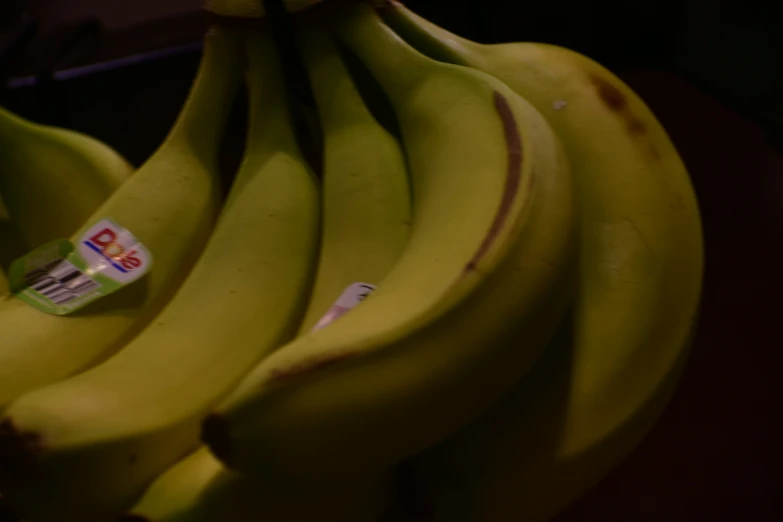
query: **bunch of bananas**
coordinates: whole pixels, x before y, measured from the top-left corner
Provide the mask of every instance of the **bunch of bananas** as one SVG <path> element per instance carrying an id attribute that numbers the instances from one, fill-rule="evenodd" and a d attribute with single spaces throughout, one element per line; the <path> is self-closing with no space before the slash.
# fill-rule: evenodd
<path id="1" fill-rule="evenodd" d="M 366 522 L 414 519 L 394 471 L 404 466 L 406 480 L 426 498 L 426 519 L 441 522 L 530 522 L 550 519 L 607 473 L 642 439 L 666 404 L 683 366 L 701 295 L 703 251 L 698 207 L 687 172 L 664 130 L 641 100 L 610 72 L 587 58 L 559 47 L 528 43 L 484 45 L 465 40 L 422 19 L 396 1 L 292 2 L 300 51 L 314 96 L 312 131 L 302 135 L 291 121 L 303 102 L 290 97 L 279 52 L 268 28 L 239 19 L 265 16 L 259 0 L 215 0 L 208 3 L 214 24 L 205 38 L 202 62 L 182 112 L 162 145 L 133 176 L 120 156 L 95 140 L 0 113 L 0 248 L 13 253 L 65 235 L 77 242 L 101 219 L 122 224 L 151 254 L 155 263 L 142 279 L 69 315 L 49 315 L 20 300 L 15 287 L 0 303 L 0 502 L 26 522 Z M 217 161 L 224 127 L 242 75 L 247 83 L 249 118 L 245 156 L 226 199 L 219 200 Z M 301 142 L 316 135 L 321 145 L 318 163 L 302 154 Z"/>

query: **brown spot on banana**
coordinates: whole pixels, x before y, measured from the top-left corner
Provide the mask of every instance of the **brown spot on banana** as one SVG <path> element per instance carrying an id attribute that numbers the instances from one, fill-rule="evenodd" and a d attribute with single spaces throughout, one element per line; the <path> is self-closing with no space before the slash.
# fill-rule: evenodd
<path id="1" fill-rule="evenodd" d="M 39 434 L 34 432 L 23 432 L 16 427 L 12 419 L 6 418 L 0 424 L 0 490 L 20 488 L 27 482 L 34 478 L 38 464 L 39 457 L 44 451 L 43 437 Z"/>
<path id="2" fill-rule="evenodd" d="M 635 138 L 640 138 L 648 134 L 648 130 L 647 125 L 630 110 L 628 99 L 615 85 L 603 78 L 594 74 L 589 74 L 589 79 L 596 89 L 598 95 L 601 100 L 612 112 L 616 114 L 624 120 L 628 134 Z M 648 153 L 654 158 L 660 160 L 660 154 L 651 141 L 648 148 Z"/>
<path id="3" fill-rule="evenodd" d="M 625 111 L 628 105 L 628 101 L 622 92 L 609 82 L 603 78 L 596 75 L 590 75 L 590 79 L 597 91 L 600 98 L 607 107 L 614 112 L 618 112 L 619 113 Z"/>
<path id="4" fill-rule="evenodd" d="M 495 90 L 494 95 L 494 104 L 502 124 L 506 144 L 508 164 L 504 188 L 499 208 L 487 234 L 473 257 L 466 266 L 465 272 L 476 270 L 478 264 L 491 248 L 507 221 L 521 184 L 523 155 L 520 132 L 512 110 L 508 101 L 503 95 Z"/>
<path id="5" fill-rule="evenodd" d="M 630 118 L 628 121 L 628 130 L 631 135 L 637 136 L 641 136 L 647 134 L 647 129 L 645 124 L 639 120 L 635 118 Z"/>

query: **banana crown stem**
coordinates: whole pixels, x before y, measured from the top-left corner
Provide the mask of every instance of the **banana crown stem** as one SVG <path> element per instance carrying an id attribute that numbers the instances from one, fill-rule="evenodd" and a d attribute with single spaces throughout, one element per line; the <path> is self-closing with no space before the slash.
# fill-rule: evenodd
<path id="1" fill-rule="evenodd" d="M 404 95 L 432 73 L 433 66 L 438 64 L 409 45 L 386 25 L 372 6 L 362 3 L 346 9 L 341 16 L 335 18 L 332 24 L 336 36 L 348 46 L 362 60 L 386 91 L 388 96 L 393 99 Z"/>
<path id="2" fill-rule="evenodd" d="M 196 77 L 185 104 L 171 130 L 166 140 L 168 144 L 179 142 L 196 152 L 202 158 L 207 161 L 216 161 L 221 143 L 219 136 L 223 133 L 241 76 L 243 58 L 241 39 L 236 32 L 223 29 L 212 29 L 205 38 L 202 60 Z"/>
<path id="3" fill-rule="evenodd" d="M 415 13 L 399 2 L 391 0 L 384 3 L 378 10 L 383 20 L 401 37 L 417 49 L 425 49 L 429 57 L 442 62 L 466 66 L 471 64 L 482 46 L 448 31 L 432 23 Z"/>
<path id="4" fill-rule="evenodd" d="M 301 39 L 303 53 L 322 124 L 325 128 L 335 128 L 342 124 L 369 122 L 373 117 L 360 94 L 345 64 L 335 41 L 330 33 L 318 27 L 313 27 L 304 32 Z"/>
<path id="5" fill-rule="evenodd" d="M 279 150 L 292 152 L 299 151 L 291 120 L 289 101 L 286 94 L 283 77 L 275 44 L 270 33 L 247 33 L 246 45 L 248 61 L 247 78 L 250 103 L 249 116 L 249 128 L 247 140 L 248 149 L 261 153 Z"/>

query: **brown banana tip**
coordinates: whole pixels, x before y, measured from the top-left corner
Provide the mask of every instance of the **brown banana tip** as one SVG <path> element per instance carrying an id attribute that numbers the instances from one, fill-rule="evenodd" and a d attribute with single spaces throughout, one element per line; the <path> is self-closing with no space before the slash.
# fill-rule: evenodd
<path id="1" fill-rule="evenodd" d="M 204 420 L 202 426 L 201 439 L 210 449 L 215 456 L 226 464 L 229 464 L 231 453 L 230 449 L 231 445 L 229 425 L 223 417 L 218 414 L 213 413 Z"/>
<path id="2" fill-rule="evenodd" d="M 17 428 L 12 419 L 7 418 L 0 421 L 0 490 L 16 489 L 21 487 L 34 477 L 40 456 L 44 450 L 42 438 L 40 434 L 33 432 L 25 432 Z"/>

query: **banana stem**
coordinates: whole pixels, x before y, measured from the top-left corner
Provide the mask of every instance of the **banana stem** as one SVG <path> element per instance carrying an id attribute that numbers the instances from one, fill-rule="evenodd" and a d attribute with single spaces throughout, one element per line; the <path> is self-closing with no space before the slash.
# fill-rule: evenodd
<path id="1" fill-rule="evenodd" d="M 272 35 L 268 32 L 250 33 L 247 38 L 247 51 L 248 61 L 247 78 L 250 103 L 249 116 L 248 149 L 258 154 L 264 154 L 276 149 L 298 154 L 298 145 L 292 122 L 290 108 L 278 55 Z"/>
<path id="2" fill-rule="evenodd" d="M 344 124 L 368 122 L 372 117 L 354 83 L 331 34 L 320 27 L 314 26 L 306 30 L 301 37 L 302 49 L 313 92 L 324 128 L 335 128 Z"/>
<path id="3" fill-rule="evenodd" d="M 241 77 L 243 57 L 240 37 L 238 33 L 232 30 L 212 28 L 205 38 L 204 49 L 200 66 L 185 104 L 166 141 L 184 143 L 204 160 L 209 162 L 216 161 L 221 144 L 221 140 Z"/>
<path id="4" fill-rule="evenodd" d="M 414 88 L 427 76 L 431 73 L 432 60 L 415 50 L 384 24 L 381 18 L 372 6 L 362 3 L 346 9 L 341 15 L 334 18 L 332 23 L 336 36 L 342 41 L 361 59 L 383 87 L 389 97 L 393 99 L 406 94 L 410 89 Z"/>
<path id="5" fill-rule="evenodd" d="M 481 45 L 458 36 L 430 22 L 410 10 L 400 2 L 395 0 L 383 0 L 382 5 L 377 8 L 383 20 L 401 37 L 417 49 L 424 50 L 427 56 L 442 62 L 466 66 L 474 62 L 473 58 L 477 57 Z"/>

